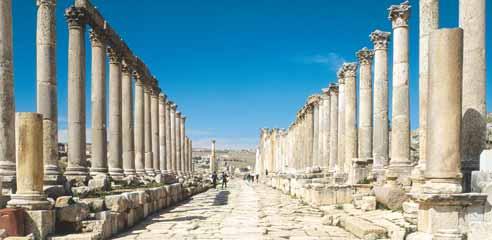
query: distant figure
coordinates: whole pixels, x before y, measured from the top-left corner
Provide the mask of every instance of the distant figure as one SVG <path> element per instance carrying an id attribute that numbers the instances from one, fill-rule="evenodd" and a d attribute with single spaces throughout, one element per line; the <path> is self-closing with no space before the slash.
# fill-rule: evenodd
<path id="1" fill-rule="evenodd" d="M 256 173 L 256 181 L 258 184 L 259 180 L 259 175 L 260 174 Z"/>
<path id="2" fill-rule="evenodd" d="M 216 188 L 217 182 L 217 173 L 214 171 L 212 174 L 212 181 L 214 189 Z"/>
<path id="3" fill-rule="evenodd" d="M 268 176 L 268 169 L 265 170 L 265 175 Z"/>
<path id="4" fill-rule="evenodd" d="M 224 172 L 222 174 L 222 189 L 224 189 L 224 187 L 227 188 L 227 184 L 228 178 L 227 180 L 228 175 Z"/>

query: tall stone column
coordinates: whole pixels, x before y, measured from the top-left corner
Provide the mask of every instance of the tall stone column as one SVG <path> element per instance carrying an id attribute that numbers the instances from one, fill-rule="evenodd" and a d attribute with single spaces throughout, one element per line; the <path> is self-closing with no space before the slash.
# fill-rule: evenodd
<path id="1" fill-rule="evenodd" d="M 358 136 L 359 144 L 358 142 L 359 152 L 359 160 L 365 161 L 372 160 L 372 146 L 373 136 L 372 134 L 373 130 L 372 126 L 373 122 L 372 99 L 372 63 L 374 52 L 366 48 L 364 48 L 357 52 L 357 56 L 359 60 L 360 69 L 359 84 L 359 93 L 360 97 L 359 102 L 360 102 L 359 111 L 359 132 Z"/>
<path id="2" fill-rule="evenodd" d="M 124 60 L 122 67 L 122 136 L 123 158 L 123 169 L 126 176 L 136 176 L 135 165 L 135 155 L 134 132 L 134 127 L 132 119 L 133 108 L 132 95 L 132 75 L 131 70 Z"/>
<path id="3" fill-rule="evenodd" d="M 61 184 L 61 173 L 58 164 L 58 131 L 57 120 L 58 116 L 57 105 L 57 91 L 56 68 L 56 0 L 46 0 L 42 1 L 37 1 L 37 21 L 36 44 L 37 48 L 36 52 L 37 62 L 36 66 L 37 78 L 37 112 L 43 114 L 43 155 L 45 175 L 44 180 L 47 185 L 56 185 Z"/>
<path id="4" fill-rule="evenodd" d="M 212 140 L 211 152 L 210 161 L 210 170 L 212 173 L 216 171 L 217 171 L 216 162 L 216 141 L 214 140 Z"/>
<path id="5" fill-rule="evenodd" d="M 429 60 L 429 36 L 431 31 L 437 29 L 439 26 L 439 0 L 420 0 L 419 3 L 419 77 L 419 156 L 418 171 L 425 171 L 425 162 L 427 158 L 426 152 L 427 132 L 427 114 L 428 98 L 429 72 L 429 68 L 428 64 Z M 418 174 L 422 176 L 422 173 Z"/>
<path id="6" fill-rule="evenodd" d="M 176 139 L 175 143 L 176 147 L 176 166 L 177 172 L 180 176 L 182 172 L 182 161 L 181 163 L 182 158 L 181 133 L 181 112 L 177 111 L 179 112 L 176 112 L 176 116 L 174 120 L 176 122 L 175 125 L 176 129 L 175 134 L 176 134 L 175 139 Z"/>
<path id="7" fill-rule="evenodd" d="M 109 62 L 109 128 L 109 173 L 112 178 L 118 180 L 123 178 L 122 143 L 122 97 L 122 82 L 121 68 L 122 58 L 117 49 L 112 48 L 108 48 Z"/>
<path id="8" fill-rule="evenodd" d="M 330 150 L 329 171 L 334 173 L 337 169 L 338 145 L 338 119 L 339 119 L 338 115 L 339 111 L 338 106 L 339 108 L 338 97 L 338 86 L 334 84 L 329 86 L 330 98 Z"/>
<path id="9" fill-rule="evenodd" d="M 89 173 L 87 168 L 86 153 L 86 120 L 85 97 L 85 83 L 86 79 L 85 60 L 85 31 L 86 17 L 84 12 L 77 8 L 71 7 L 64 12 L 67 19 L 69 27 L 68 62 L 68 165 L 64 174 L 70 180 L 75 180 L 84 184 L 87 181 Z"/>
<path id="10" fill-rule="evenodd" d="M 314 108 L 312 104 L 309 104 L 305 114 L 305 140 L 307 152 L 306 157 L 306 163 L 304 167 L 309 167 L 313 166 L 313 153 L 312 148 L 313 150 L 314 128 Z"/>
<path id="11" fill-rule="evenodd" d="M 370 38 L 374 45 L 374 113 L 373 144 L 373 173 L 381 180 L 384 173 L 384 167 L 388 165 L 389 157 L 389 137 L 388 106 L 388 57 L 387 55 L 388 43 L 390 39 L 390 33 L 377 30 L 370 34 Z"/>
<path id="12" fill-rule="evenodd" d="M 462 95 L 463 99 L 462 116 L 463 120 L 462 131 L 462 160 L 461 167 L 463 174 L 463 184 L 465 193 L 471 191 L 471 172 L 480 169 L 480 155 L 485 146 L 486 132 L 486 46 L 485 42 L 486 26 L 486 0 L 459 0 L 459 25 L 464 30 L 463 63 L 463 84 Z"/>
<path id="13" fill-rule="evenodd" d="M 171 140 L 171 116 L 170 118 L 171 112 L 171 108 L 172 102 L 170 101 L 166 101 L 166 110 L 165 114 L 166 124 L 166 163 L 167 169 L 166 174 L 170 174 L 173 170 L 172 165 L 172 156 L 173 154 Z"/>
<path id="14" fill-rule="evenodd" d="M 189 156 L 188 149 L 188 139 L 186 136 L 185 138 L 183 146 L 184 144 L 184 168 L 183 172 L 186 174 L 188 174 L 189 173 L 188 168 L 188 154 Z"/>
<path id="15" fill-rule="evenodd" d="M 180 136 L 181 152 L 181 167 L 182 173 L 186 173 L 186 159 L 187 155 L 186 151 L 186 147 L 185 142 L 186 144 L 186 139 L 185 126 L 186 118 L 183 114 L 180 119 Z"/>
<path id="16" fill-rule="evenodd" d="M 321 118 L 320 123 L 321 126 L 320 131 L 321 136 L 320 145 L 319 145 L 321 149 L 320 152 L 321 153 L 320 164 L 324 171 L 328 171 L 330 166 L 330 136 L 330 103 L 329 88 L 324 88 L 326 89 L 322 89 L 323 93 L 321 97 L 321 106 L 322 111 L 320 113 Z"/>
<path id="17" fill-rule="evenodd" d="M 432 114 L 432 118 L 427 119 L 428 132 L 426 169 L 425 170 L 426 183 L 423 189 L 425 193 L 461 193 L 461 171 L 460 166 L 462 149 L 461 144 L 462 108 L 462 79 L 463 57 L 462 53 L 463 49 L 463 29 L 455 28 L 457 29 L 446 29 L 433 31 L 430 35 L 429 46 L 429 86 L 428 111 Z"/>
<path id="18" fill-rule="evenodd" d="M 189 140 L 189 168 L 191 173 L 194 173 L 194 169 L 193 156 L 193 142 L 190 138 Z"/>
<path id="19" fill-rule="evenodd" d="M 399 5 L 392 5 L 389 9 L 389 17 L 392 22 L 394 39 L 393 48 L 393 69 L 392 120 L 392 128 L 391 135 L 392 143 L 390 169 L 392 172 L 397 173 L 401 176 L 406 176 L 410 175 L 411 168 L 410 151 L 410 135 L 409 90 L 409 62 L 408 64 L 409 41 L 408 20 L 410 16 L 410 6 L 407 1 Z"/>
<path id="20" fill-rule="evenodd" d="M 153 156 L 152 158 L 153 160 L 152 167 L 155 173 L 156 174 L 160 174 L 160 160 L 159 127 L 159 91 L 156 86 L 152 91 L 151 96 L 151 120 L 152 142 L 152 152 Z"/>
<path id="21" fill-rule="evenodd" d="M 145 157 L 145 149 L 144 118 L 145 102 L 144 83 L 143 78 L 137 71 L 135 74 L 135 117 L 134 115 L 135 123 L 135 167 L 137 175 L 141 176 L 145 174 L 145 165 L 144 161 Z"/>
<path id="22" fill-rule="evenodd" d="M 312 164 L 308 167 L 319 167 L 319 144 L 320 130 L 319 119 L 320 107 L 319 98 L 317 95 L 312 107 L 313 109 L 312 115 L 313 121 L 312 126 L 313 124 L 313 131 L 312 136 L 313 134 L 312 145 Z"/>
<path id="23" fill-rule="evenodd" d="M 177 174 L 176 155 L 176 111 L 177 105 L 171 102 L 170 117 L 170 132 L 171 142 L 170 140 L 171 148 L 171 169 L 173 174 Z"/>
<path id="24" fill-rule="evenodd" d="M 167 125 L 166 118 L 166 100 L 167 96 L 162 93 L 159 96 L 159 148 L 160 154 L 159 152 L 160 172 L 162 174 L 166 174 L 167 172 L 168 167 L 166 159 L 168 152 L 167 154 L 166 147 L 166 123 Z"/>
<path id="25" fill-rule="evenodd" d="M 153 167 L 153 163 L 152 142 L 152 130 L 151 111 L 152 113 L 151 104 L 151 99 L 152 91 L 151 86 L 145 86 L 144 89 L 144 139 L 145 159 L 144 163 L 145 169 L 145 173 L 150 176 L 154 176 L 155 174 Z"/>
<path id="26" fill-rule="evenodd" d="M 345 171 L 348 173 L 353 174 L 352 170 L 353 162 L 357 157 L 357 128 L 356 124 L 357 112 L 356 83 L 356 79 L 357 63 L 344 63 L 343 68 L 344 73 L 345 91 L 344 97 L 345 105 L 345 144 L 344 142 L 345 148 Z"/>
<path id="27" fill-rule="evenodd" d="M 344 173 L 349 169 L 345 169 L 345 105 L 345 83 L 344 74 L 341 68 L 338 72 L 338 80 L 339 90 L 338 105 L 339 103 L 338 112 L 338 152 L 337 159 L 338 161 L 337 168 L 338 166 L 337 173 Z"/>
<path id="28" fill-rule="evenodd" d="M 92 134 L 91 157 L 91 164 L 90 173 L 91 175 L 104 174 L 108 174 L 107 147 L 106 114 L 106 46 L 105 39 L 101 32 L 99 31 L 92 30 L 90 34 L 92 49 L 91 86 L 91 108 L 92 112 L 91 116 Z"/>
<path id="29" fill-rule="evenodd" d="M 43 162 L 43 115 L 35 113 L 16 113 L 16 137 L 15 142 L 17 147 L 16 151 L 17 161 L 17 192 L 11 196 L 11 200 L 7 203 L 9 208 L 22 207 L 31 210 L 49 210 L 50 204 L 43 192 L 43 177 L 44 173 Z"/>

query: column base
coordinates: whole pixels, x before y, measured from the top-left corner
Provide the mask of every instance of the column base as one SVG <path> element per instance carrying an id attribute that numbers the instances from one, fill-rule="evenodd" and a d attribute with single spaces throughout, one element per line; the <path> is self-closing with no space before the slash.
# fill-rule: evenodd
<path id="1" fill-rule="evenodd" d="M 2 184 L 0 187 L 0 195 L 9 195 L 15 192 L 16 192 L 17 187 L 16 178 L 15 176 L 4 176 L 0 175 L 0 183 Z"/>
<path id="2" fill-rule="evenodd" d="M 64 174 L 64 175 L 71 186 L 87 186 L 88 182 L 90 178 L 87 168 L 83 167 L 69 167 L 65 173 Z"/>
<path id="3" fill-rule="evenodd" d="M 406 164 L 401 164 L 397 163 L 399 164 L 394 164 L 389 166 L 388 171 L 391 174 L 397 176 L 397 181 L 404 186 L 411 186 L 411 177 L 412 167 L 410 163 Z"/>
<path id="4" fill-rule="evenodd" d="M 19 208 L 24 208 L 30 210 L 45 210 L 50 209 L 51 205 L 51 204 L 47 199 L 47 198 L 44 194 L 38 193 L 33 193 L 31 194 L 12 194 L 11 196 L 11 200 L 7 202 L 7 207 L 12 208 L 21 207 Z"/>
<path id="5" fill-rule="evenodd" d="M 119 168 L 110 168 L 109 170 L 109 174 L 112 179 L 118 181 L 119 181 L 123 180 L 124 176 L 123 169 Z"/>
<path id="6" fill-rule="evenodd" d="M 145 170 L 143 169 L 136 169 L 136 171 L 135 171 L 137 176 L 145 176 L 146 174 Z"/>
<path id="7" fill-rule="evenodd" d="M 145 174 L 148 176 L 155 176 L 155 171 L 152 169 L 145 169 Z"/>
<path id="8" fill-rule="evenodd" d="M 462 193 L 461 179 L 459 178 L 455 178 L 451 179 L 428 179 L 422 186 L 422 191 L 423 193 L 432 194 L 451 194 Z"/>
<path id="9" fill-rule="evenodd" d="M 46 239 L 47 236 L 55 232 L 55 217 L 56 215 L 55 210 L 38 210 L 34 211 L 26 211 L 25 230 L 26 234 L 32 233 L 35 239 Z"/>
<path id="10" fill-rule="evenodd" d="M 103 175 L 107 175 L 108 173 L 108 168 L 90 168 L 89 171 L 90 172 L 90 176 Z"/>
<path id="11" fill-rule="evenodd" d="M 137 174 L 135 170 L 136 169 L 124 169 L 123 171 L 125 176 L 137 176 Z"/>

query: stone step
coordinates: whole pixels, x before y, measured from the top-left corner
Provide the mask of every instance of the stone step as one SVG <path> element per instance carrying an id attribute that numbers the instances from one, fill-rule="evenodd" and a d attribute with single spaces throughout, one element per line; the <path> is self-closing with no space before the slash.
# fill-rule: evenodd
<path id="1" fill-rule="evenodd" d="M 347 231 L 362 239 L 367 240 L 372 240 L 383 239 L 387 237 L 387 230 L 384 228 L 364 219 L 357 217 L 350 216 L 346 216 L 341 218 L 340 225 Z"/>

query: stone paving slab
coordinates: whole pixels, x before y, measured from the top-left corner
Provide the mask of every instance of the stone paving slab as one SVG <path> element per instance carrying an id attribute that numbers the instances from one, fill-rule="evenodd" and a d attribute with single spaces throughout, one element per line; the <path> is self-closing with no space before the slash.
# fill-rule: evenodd
<path id="1" fill-rule="evenodd" d="M 164 210 L 150 217 L 125 233 L 118 235 L 113 239 L 132 240 L 196 239 L 253 240 L 258 239 L 267 240 L 282 239 L 301 240 L 344 240 L 359 239 L 341 228 L 322 224 L 323 212 L 304 204 L 299 201 L 261 184 L 255 184 L 247 183 L 241 180 L 232 180 L 228 189 L 212 189 L 206 192 L 193 196 L 190 200 L 172 208 Z"/>

